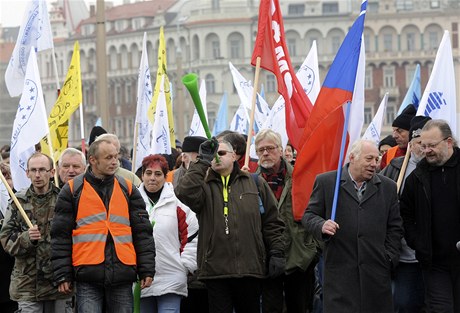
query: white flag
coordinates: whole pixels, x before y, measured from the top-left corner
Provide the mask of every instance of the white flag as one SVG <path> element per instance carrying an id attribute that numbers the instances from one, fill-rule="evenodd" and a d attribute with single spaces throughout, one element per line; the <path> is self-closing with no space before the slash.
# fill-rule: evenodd
<path id="1" fill-rule="evenodd" d="M 27 66 L 22 94 L 13 126 L 11 142 L 10 161 L 11 173 L 15 189 L 19 190 L 30 186 L 30 181 L 26 174 L 27 164 L 27 160 L 34 151 L 35 144 L 39 143 L 41 139 L 49 133 L 46 111 L 38 68 L 35 50 L 33 46 L 31 49 Z"/>
<path id="2" fill-rule="evenodd" d="M 138 128 L 138 135 L 136 139 L 136 159 L 132 161 L 136 170 L 141 166 L 143 159 L 150 153 L 151 135 L 152 127 L 147 116 L 148 108 L 151 102 L 153 93 L 151 81 L 151 76 L 149 67 L 146 43 L 147 34 L 144 31 L 143 45 L 138 77 L 137 106 L 136 115 L 136 119 L 135 121 Z"/>
<path id="3" fill-rule="evenodd" d="M 9 63 L 5 73 L 5 82 L 9 93 L 11 97 L 19 96 L 23 90 L 24 80 L 30 51 L 32 46 L 36 47 L 36 52 L 48 49 L 53 48 L 53 39 L 49 19 L 47 8 L 45 0 L 31 0 L 25 12 L 22 24 L 20 28 L 16 44 Z"/>
<path id="4" fill-rule="evenodd" d="M 374 142 L 378 145 L 380 141 L 380 137 L 382 125 L 384 120 L 385 111 L 387 106 L 388 98 L 388 91 L 384 96 L 374 117 L 372 121 L 369 125 L 362 137 L 362 139 L 370 140 Z"/>
<path id="5" fill-rule="evenodd" d="M 239 108 L 238 109 L 232 119 L 230 126 L 230 130 L 233 131 L 243 134 L 247 134 L 248 128 L 248 115 L 245 104 L 240 104 Z"/>
<path id="6" fill-rule="evenodd" d="M 10 196 L 7 190 L 7 189 L 1 180 L 0 181 L 0 210 L 4 217 L 6 216 L 6 212 L 8 207 L 8 202 L 10 198 Z"/>
<path id="7" fill-rule="evenodd" d="M 151 147 L 150 154 L 171 154 L 171 148 L 169 128 L 168 117 L 166 103 L 166 97 L 164 89 L 164 74 L 161 79 L 159 94 L 155 114 L 152 135 Z"/>
<path id="8" fill-rule="evenodd" d="M 310 50 L 307 56 L 296 74 L 304 90 L 307 94 L 312 104 L 314 104 L 321 88 L 320 84 L 318 62 L 316 41 L 314 41 Z M 262 128 L 266 128 L 271 129 L 281 135 L 283 149 L 287 146 L 288 138 L 286 130 L 285 105 L 284 99 L 281 95 L 274 104 L 269 115 Z"/>
<path id="9" fill-rule="evenodd" d="M 196 136 L 207 137 L 203 126 L 200 118 L 196 109 L 195 109 L 189 133 L 189 136 Z M 202 105 L 203 110 L 206 117 L 207 122 L 208 121 L 207 108 L 207 103 L 206 105 L 207 97 L 207 93 L 206 89 L 205 80 L 202 80 L 200 86 L 199 95 Z"/>
<path id="10" fill-rule="evenodd" d="M 229 62 L 229 68 L 230 68 L 234 84 L 239 96 L 241 103 L 246 106 L 246 110 L 251 110 L 252 102 L 253 87 L 250 81 L 247 81 L 241 73 L 235 68 L 231 62 Z M 269 115 L 270 111 L 268 104 L 263 97 L 257 94 L 256 101 L 254 116 L 254 120 L 255 124 L 254 127 L 256 131 L 262 128 L 265 122 Z"/>
<path id="11" fill-rule="evenodd" d="M 437 53 L 432 72 L 421 99 L 416 116 L 428 116 L 434 119 L 443 119 L 447 121 L 454 135 L 456 135 L 457 130 L 456 113 L 456 108 L 457 104 L 456 99 L 456 90 L 454 68 L 453 58 L 449 32 L 445 30 Z"/>

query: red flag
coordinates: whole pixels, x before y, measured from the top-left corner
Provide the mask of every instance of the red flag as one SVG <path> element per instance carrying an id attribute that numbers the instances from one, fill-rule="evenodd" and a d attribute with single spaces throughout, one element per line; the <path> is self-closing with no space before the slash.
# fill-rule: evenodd
<path id="1" fill-rule="evenodd" d="M 261 57 L 261 67 L 271 72 L 276 75 L 278 86 L 278 91 L 283 97 L 285 101 L 286 125 L 287 133 L 290 141 L 297 150 L 300 150 L 301 146 L 300 138 L 313 106 L 298 80 L 292 67 L 286 43 L 282 16 L 278 0 L 261 0 L 259 11 L 258 32 L 252 57 L 251 64 L 255 66 L 257 57 Z"/>

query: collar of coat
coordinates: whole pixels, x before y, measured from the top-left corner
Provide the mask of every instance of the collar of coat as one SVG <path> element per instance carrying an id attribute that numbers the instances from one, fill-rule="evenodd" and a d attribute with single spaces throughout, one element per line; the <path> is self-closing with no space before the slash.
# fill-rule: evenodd
<path id="1" fill-rule="evenodd" d="M 352 179 L 349 174 L 349 163 L 342 169 L 341 178 L 341 187 L 351 196 L 358 202 L 363 202 L 370 198 L 372 196 L 378 191 L 378 187 L 382 181 L 378 174 L 374 174 L 370 180 L 366 181 L 366 190 L 364 193 L 361 201 L 358 198 L 356 190 L 353 183 Z"/>

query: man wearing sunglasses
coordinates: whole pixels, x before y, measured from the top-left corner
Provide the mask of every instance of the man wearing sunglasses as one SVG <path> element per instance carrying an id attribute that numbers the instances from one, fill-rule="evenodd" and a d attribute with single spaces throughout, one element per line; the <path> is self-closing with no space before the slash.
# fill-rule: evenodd
<path id="1" fill-rule="evenodd" d="M 208 290 L 209 312 L 237 313 L 242 312 L 260 312 L 260 282 L 267 275 L 266 256 L 269 261 L 268 275 L 279 276 L 284 270 L 284 248 L 282 238 L 283 222 L 279 219 L 275 201 L 267 184 L 262 178 L 254 177 L 240 170 L 231 143 L 224 141 L 219 142 L 214 138 L 200 144 L 198 160 L 190 165 L 189 169 L 182 178 L 175 190 L 177 197 L 195 212 L 199 221 L 199 236 L 197 256 L 198 266 L 198 279 L 204 281 Z"/>
<path id="2" fill-rule="evenodd" d="M 401 214 L 403 219 L 407 244 L 415 250 L 417 259 L 421 263 L 423 279 L 425 284 L 425 302 L 427 306 L 427 312 L 460 312 L 460 253 L 459 249 L 460 233 L 460 151 L 454 138 L 450 127 L 445 120 L 431 120 L 425 124 L 421 132 L 421 147 L 424 151 L 426 157 L 420 161 L 415 169 L 407 178 L 400 201 Z"/>
<path id="3" fill-rule="evenodd" d="M 72 312 L 72 293 L 65 295 L 58 292 L 57 288 L 53 283 L 53 273 L 51 261 L 51 239 L 50 234 L 51 222 L 54 216 L 55 204 L 60 190 L 49 181 L 54 174 L 53 161 L 46 155 L 36 152 L 27 161 L 27 175 L 31 182 L 31 186 L 16 193 L 16 197 L 32 223 L 33 227 L 29 228 L 20 213 L 16 205 L 12 203 L 6 215 L 0 234 L 0 240 L 6 252 L 16 258 L 10 285 L 10 295 L 11 299 L 18 302 L 20 312 L 36 313 L 49 312 L 61 312 L 68 313 Z"/>

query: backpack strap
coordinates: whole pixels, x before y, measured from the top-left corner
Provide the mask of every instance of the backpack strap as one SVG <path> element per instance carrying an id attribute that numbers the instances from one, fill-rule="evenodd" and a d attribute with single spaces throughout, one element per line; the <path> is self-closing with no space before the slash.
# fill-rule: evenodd
<path id="1" fill-rule="evenodd" d="M 263 205 L 263 203 L 260 196 L 259 181 L 259 177 L 257 173 L 252 173 L 250 174 L 255 183 L 257 187 L 258 193 L 259 210 L 261 214 L 261 215 L 265 213 L 265 209 Z"/>

